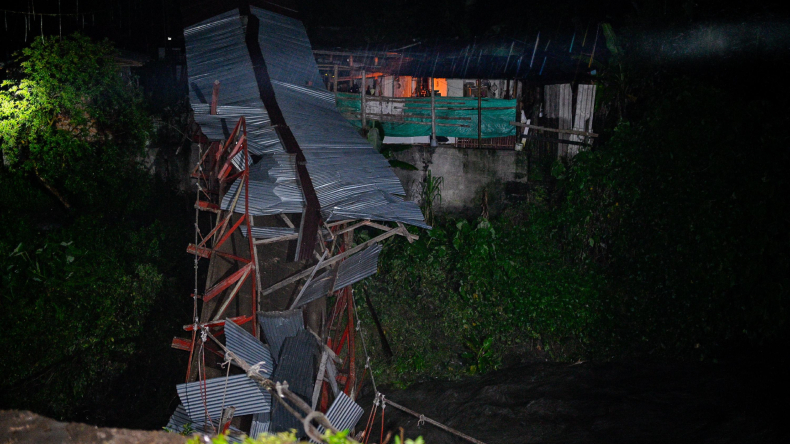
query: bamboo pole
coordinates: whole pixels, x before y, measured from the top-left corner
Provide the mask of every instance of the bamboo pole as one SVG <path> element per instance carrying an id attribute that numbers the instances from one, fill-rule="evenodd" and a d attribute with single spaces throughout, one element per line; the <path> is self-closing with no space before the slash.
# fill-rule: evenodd
<path id="1" fill-rule="evenodd" d="M 367 127 L 366 118 L 366 72 L 364 68 L 361 72 L 361 82 L 362 82 L 360 90 L 361 98 L 361 124 L 363 129 Z"/>
<path id="2" fill-rule="evenodd" d="M 335 63 L 334 68 L 333 87 L 333 91 L 335 95 L 336 96 L 338 92 L 338 78 L 339 74 L 338 69 L 338 65 L 336 64 Z"/>
<path id="3" fill-rule="evenodd" d="M 571 134 L 583 136 L 588 137 L 598 137 L 598 134 L 579 130 L 567 129 L 558 129 L 539 126 L 520 122 L 513 121 L 509 123 L 514 126 L 530 128 L 535 130 L 551 132 L 565 134 Z"/>
<path id="4" fill-rule="evenodd" d="M 430 81 L 431 97 L 431 126 L 430 147 L 437 147 L 436 134 L 436 117 L 435 98 L 434 83 L 434 79 L 432 76 L 429 81 Z"/>
<path id="5" fill-rule="evenodd" d="M 481 85 L 482 87 L 481 79 L 477 79 L 477 92 L 478 104 L 477 108 L 478 114 L 478 121 L 477 130 L 478 138 L 477 136 L 478 144 L 478 149 L 480 149 L 482 144 L 482 133 L 481 129 L 482 123 L 482 114 Z"/>

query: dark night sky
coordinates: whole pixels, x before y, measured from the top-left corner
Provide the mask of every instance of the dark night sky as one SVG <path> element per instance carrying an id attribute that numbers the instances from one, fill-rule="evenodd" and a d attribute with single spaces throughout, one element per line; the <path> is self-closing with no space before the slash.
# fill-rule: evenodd
<path id="1" fill-rule="evenodd" d="M 344 47 L 385 49 L 391 45 L 407 44 L 415 39 L 426 41 L 469 41 L 487 39 L 512 39 L 531 41 L 537 32 L 556 38 L 585 30 L 599 21 L 610 21 L 617 27 L 635 23 L 645 28 L 687 24 L 691 22 L 740 20 L 752 16 L 787 17 L 785 2 L 723 2 L 711 0 L 641 0 L 637 1 L 617 0 L 591 1 L 575 0 L 544 2 L 516 2 L 505 0 L 396 0 L 385 2 L 374 2 L 358 0 L 320 1 L 296 0 L 315 47 Z M 21 0 L 4 7 L 3 60 L 8 60 L 13 52 L 23 46 L 35 36 L 65 33 L 80 30 L 94 37 L 108 37 L 122 48 L 154 55 L 157 47 L 180 44 L 182 28 L 179 1 L 172 0 Z M 28 15 L 27 32 L 25 15 L 13 11 L 32 13 L 35 8 L 37 16 Z"/>

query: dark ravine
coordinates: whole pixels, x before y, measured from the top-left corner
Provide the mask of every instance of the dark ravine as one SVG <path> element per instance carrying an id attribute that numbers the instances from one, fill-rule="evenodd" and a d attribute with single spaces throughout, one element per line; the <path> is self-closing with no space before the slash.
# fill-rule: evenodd
<path id="1" fill-rule="evenodd" d="M 783 367 L 751 363 L 747 366 L 727 364 L 587 363 L 572 364 L 538 362 L 492 372 L 486 375 L 453 382 L 441 381 L 424 382 L 403 390 L 381 388 L 388 398 L 488 444 L 510 443 L 790 443 L 790 432 L 782 425 L 784 400 L 782 396 L 788 386 Z M 58 422 L 29 412 L 19 411 L 0 411 L 0 443 L 50 442 L 63 443 L 184 443 L 184 437 L 163 432 L 102 428 L 83 424 Z M 418 426 L 418 419 L 388 406 L 385 411 L 385 432 L 398 433 L 398 427 L 404 427 L 406 437 L 423 436 L 427 444 L 445 444 L 466 442 L 428 424 Z M 361 430 L 367 421 L 373 395 L 368 383 L 360 400 L 366 411 L 356 430 Z M 377 416 L 370 442 L 380 442 L 380 416 Z"/>
<path id="2" fill-rule="evenodd" d="M 747 443 L 790 442 L 790 435 L 785 427 L 780 427 L 782 374 L 779 368 L 747 369 L 726 365 L 636 363 L 632 364 L 589 364 L 535 363 L 489 373 L 484 376 L 456 382 L 424 382 L 401 391 L 381 390 L 398 403 L 489 444 L 506 443 L 600 443 L 639 442 L 662 443 Z M 418 426 L 418 419 L 389 407 L 385 411 L 385 429 L 398 433 L 398 427 L 403 427 L 407 437 L 423 436 L 428 444 L 462 443 L 466 442 L 428 424 Z M 373 395 L 369 385 L 362 402 L 368 413 Z M 379 441 L 379 416 L 370 441 Z M 359 423 L 362 428 L 368 418 L 367 413 Z"/>

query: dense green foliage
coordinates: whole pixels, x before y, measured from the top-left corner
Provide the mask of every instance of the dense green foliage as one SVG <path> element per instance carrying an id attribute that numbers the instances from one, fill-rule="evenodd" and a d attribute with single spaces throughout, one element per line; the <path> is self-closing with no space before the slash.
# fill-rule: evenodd
<path id="1" fill-rule="evenodd" d="M 0 321 L 7 329 L 0 337 L 0 404 L 5 408 L 24 408 L 60 418 L 101 422 L 129 414 L 128 408 L 157 413 L 153 405 L 137 406 L 137 398 L 160 382 L 144 377 L 166 378 L 173 373 L 164 362 L 150 362 L 158 350 L 146 341 L 153 336 L 164 349 L 175 325 L 163 324 L 153 308 L 160 304 L 177 311 L 179 262 L 190 224 L 183 219 L 187 203 L 146 172 L 140 164 L 149 122 L 134 84 L 120 77 L 108 43 L 93 43 L 81 36 L 37 42 L 22 53 L 19 78 L 5 83 L 1 93 L 0 140 L 6 165 L 0 168 L 0 262 L 2 287 Z M 150 371 L 131 371 L 138 361 L 150 364 Z"/>
<path id="2" fill-rule="evenodd" d="M 775 339 L 785 326 L 790 269 L 788 228 L 787 181 L 789 137 L 782 130 L 790 121 L 774 102 L 742 98 L 689 80 L 670 84 L 663 95 L 649 102 L 650 111 L 633 124 L 622 124 L 603 149 L 578 155 L 566 173 L 557 167 L 564 198 L 556 215 L 563 230 L 563 250 L 578 262 L 594 261 L 608 278 L 611 311 L 617 313 L 615 337 L 632 349 L 688 357 L 702 357 L 739 341 L 752 346 Z"/>
<path id="3" fill-rule="evenodd" d="M 552 239 L 553 221 L 546 212 L 533 208 L 512 211 L 492 221 L 480 219 L 471 224 L 465 220 L 449 221 L 421 234 L 421 239 L 413 244 L 393 241 L 384 251 L 378 274 L 359 286 L 357 293 L 370 295 L 385 327 L 385 332 L 394 352 L 393 365 L 386 365 L 377 356 L 375 368 L 388 382 L 410 382 L 424 375 L 453 376 L 495 369 L 508 353 L 538 350 L 559 358 L 582 355 L 592 336 L 591 328 L 600 324 L 601 278 L 592 271 L 585 271 L 565 262 L 556 241 Z"/>
<path id="4" fill-rule="evenodd" d="M 95 204 L 93 189 L 121 177 L 117 172 L 134 166 L 128 163 L 132 155 L 140 155 L 151 124 L 143 111 L 142 95 L 121 73 L 113 57 L 115 53 L 109 42 L 93 43 L 87 38 L 76 34 L 62 39 L 36 40 L 20 53 L 17 78 L 4 81 L 0 90 L 0 145 L 5 165 L 14 170 L 33 174 L 68 207 L 74 199 L 84 200 L 88 204 Z"/>
<path id="5" fill-rule="evenodd" d="M 738 347 L 749 349 L 778 341 L 785 330 L 790 282 L 790 213 L 787 202 L 788 136 L 783 130 L 790 122 L 773 101 L 745 98 L 687 79 L 662 85 L 661 94 L 645 100 L 640 117 L 620 124 L 602 147 L 578 155 L 570 162 L 556 163 L 551 172 L 557 178 L 551 194 L 536 186 L 531 204 L 512 208 L 490 221 L 444 220 L 413 245 L 393 241 L 385 250 L 378 274 L 360 285 L 356 293 L 369 295 L 376 306 L 394 352 L 392 365 L 384 365 L 384 357 L 375 356 L 383 380 L 404 384 L 426 376 L 450 376 L 495 368 L 510 354 L 563 360 L 624 358 L 630 356 L 681 359 L 715 359 Z"/>

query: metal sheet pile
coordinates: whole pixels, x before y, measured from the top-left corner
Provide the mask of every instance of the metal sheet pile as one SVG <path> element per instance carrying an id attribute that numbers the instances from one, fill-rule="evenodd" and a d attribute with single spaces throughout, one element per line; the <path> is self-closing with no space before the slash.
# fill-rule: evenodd
<path id="1" fill-rule="evenodd" d="M 181 403 L 176 409 L 165 429 L 179 433 L 199 432 L 216 433 L 220 428 L 219 420 L 224 408 L 235 407 L 235 417 L 251 415 L 250 421 L 236 421 L 230 428 L 230 437 L 237 442 L 243 433 L 254 437 L 263 432 L 277 432 L 295 429 L 300 437 L 305 436 L 301 423 L 278 402 L 272 402 L 271 395 L 240 370 L 235 367 L 227 370 L 229 375 L 177 385 L 177 390 Z M 304 328 L 301 309 L 282 312 L 258 312 L 262 332 L 268 344 L 263 343 L 230 319 L 226 319 L 224 326 L 227 349 L 251 365 L 259 364 L 259 374 L 276 382 L 287 382 L 289 389 L 309 404 L 316 382 L 318 368 L 317 364 L 321 358 L 321 347 L 317 337 Z M 335 399 L 327 412 L 327 417 L 331 424 L 341 430 L 352 428 L 362 416 L 362 408 L 342 392 L 335 392 Z M 330 370 L 324 379 L 328 381 L 336 373 Z M 242 430 L 240 424 L 250 424 Z"/>
<path id="2" fill-rule="evenodd" d="M 394 221 L 427 228 L 420 210 L 416 203 L 402 199 L 405 192 L 386 159 L 373 148 L 336 109 L 334 95 L 325 90 L 304 27 L 299 20 L 254 7 L 250 10 L 259 20 L 258 39 L 275 96 L 283 115 L 305 156 L 324 220 L 363 219 Z M 300 213 L 305 202 L 296 176 L 294 155 L 286 153 L 270 121 L 260 96 L 245 40 L 245 25 L 237 10 L 232 10 L 185 29 L 186 54 L 189 71 L 190 98 L 196 121 L 210 140 L 226 140 L 239 117 L 243 115 L 247 120 L 249 149 L 255 163 L 251 169 L 250 194 L 250 211 L 252 215 L 267 215 L 283 213 Z M 215 79 L 221 82 L 217 115 L 209 115 L 211 94 Z M 228 209 L 237 187 L 238 181 L 226 193 L 222 208 Z M 236 207 L 235 212 L 244 212 L 243 204 Z"/>

